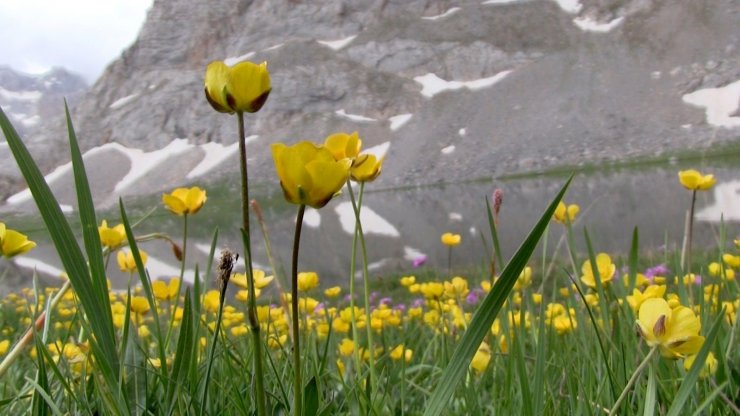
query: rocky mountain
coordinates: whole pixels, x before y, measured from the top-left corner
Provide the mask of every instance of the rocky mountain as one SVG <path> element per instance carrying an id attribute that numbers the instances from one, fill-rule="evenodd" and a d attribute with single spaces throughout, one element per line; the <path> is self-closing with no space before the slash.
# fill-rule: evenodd
<path id="1" fill-rule="evenodd" d="M 37 136 L 52 123 L 44 123 L 44 121 L 58 120 L 63 101 L 65 97 L 71 105 L 75 104 L 84 93 L 88 86 L 82 77 L 72 73 L 61 67 L 54 68 L 44 74 L 34 75 L 18 72 L 7 66 L 0 66 L 0 106 L 7 115 L 20 135 L 31 140 Z M 4 162 L 0 164 L 0 190 L 2 190 L 2 178 L 13 177 L 17 176 L 14 160 L 8 160 L 9 152 L 5 149 L 0 148 L 0 159 Z M 5 141 L 5 137 L 0 137 L 0 143 Z"/>
<path id="2" fill-rule="evenodd" d="M 211 110 L 203 95 L 203 73 L 209 61 L 226 59 L 229 64 L 244 59 L 268 62 L 274 90 L 262 111 L 247 118 L 248 134 L 257 136 L 249 150 L 253 158 L 253 180 L 272 180 L 273 170 L 268 146 L 272 141 L 320 140 L 333 131 L 359 131 L 366 147 L 388 143 L 387 160 L 379 184 L 389 186 L 489 177 L 513 172 L 534 171 L 560 164 L 599 163 L 684 149 L 702 149 L 738 140 L 740 85 L 740 3 L 736 0 L 424 0 L 228 1 L 155 0 L 137 40 L 104 73 L 72 110 L 83 151 L 111 142 L 146 151 L 160 150 L 176 139 L 187 139 L 192 145 L 213 142 L 229 145 L 235 141 L 235 119 Z M 64 149 L 65 128 L 58 119 L 28 142 L 47 170 L 66 160 Z M 236 175 L 238 167 L 225 162 L 212 176 Z"/>

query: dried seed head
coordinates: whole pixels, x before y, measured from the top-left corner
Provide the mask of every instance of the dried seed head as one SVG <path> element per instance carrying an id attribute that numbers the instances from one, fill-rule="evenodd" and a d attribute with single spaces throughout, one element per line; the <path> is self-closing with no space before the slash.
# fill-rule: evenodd
<path id="1" fill-rule="evenodd" d="M 503 202 L 503 192 L 501 188 L 496 188 L 492 194 L 493 206 L 495 214 L 498 215 L 500 211 L 501 206 Z"/>
<path id="2" fill-rule="evenodd" d="M 234 254 L 228 249 L 223 249 L 217 266 L 218 275 L 217 277 L 221 294 L 225 293 L 233 269 L 235 264 L 238 259 L 238 254 Z"/>
<path id="3" fill-rule="evenodd" d="M 183 259 L 183 255 L 182 250 L 179 245 L 171 241 L 171 245 L 172 251 L 174 255 L 178 261 L 182 261 Z"/>

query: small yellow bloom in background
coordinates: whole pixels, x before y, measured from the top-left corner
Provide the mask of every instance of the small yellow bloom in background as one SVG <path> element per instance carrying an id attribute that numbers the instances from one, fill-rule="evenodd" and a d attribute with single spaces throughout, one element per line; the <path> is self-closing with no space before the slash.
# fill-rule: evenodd
<path id="1" fill-rule="evenodd" d="M 361 148 L 362 141 L 356 131 L 350 134 L 340 132 L 327 136 L 324 142 L 324 145 L 332 154 L 335 160 L 341 160 L 345 158 L 354 159 L 358 156 Z"/>
<path id="2" fill-rule="evenodd" d="M 282 143 L 276 143 L 272 145 L 272 154 L 277 174 L 286 199 L 291 203 L 310 206 L 317 209 L 326 205 L 341 189 L 348 179 L 352 161 L 348 159 L 335 160 L 331 152 L 326 148 L 307 141 L 302 141 L 292 146 L 287 146 Z"/>
<path id="3" fill-rule="evenodd" d="M 402 286 L 406 287 L 410 287 L 412 285 L 416 283 L 416 281 L 415 276 L 405 276 L 400 278 L 400 282 Z"/>
<path id="4" fill-rule="evenodd" d="M 180 282 L 179 278 L 171 278 L 168 284 L 160 280 L 153 281 L 151 285 L 153 294 L 155 298 L 162 301 L 166 301 L 174 299 L 178 295 L 178 291 L 180 286 Z"/>
<path id="5" fill-rule="evenodd" d="M 315 272 L 299 272 L 297 278 L 298 290 L 304 292 L 310 290 L 319 286 L 319 275 Z"/>
<path id="6" fill-rule="evenodd" d="M 126 235 L 125 228 L 123 224 L 119 224 L 113 227 L 108 227 L 107 220 L 102 220 L 101 224 L 98 228 L 101 244 L 105 247 L 107 247 L 112 250 L 116 248 L 122 244 L 126 239 Z"/>
<path id="7" fill-rule="evenodd" d="M 526 266 L 522 271 L 516 281 L 513 288 L 514 291 L 519 291 L 531 285 L 532 281 L 532 269 L 530 266 Z"/>
<path id="8" fill-rule="evenodd" d="M 390 351 L 389 355 L 392 360 L 397 361 L 403 358 L 407 364 L 410 362 L 413 356 L 413 350 L 405 348 L 403 344 L 396 347 Z"/>
<path id="9" fill-rule="evenodd" d="M 206 311 L 213 313 L 217 313 L 220 303 L 220 294 L 218 290 L 210 290 L 203 296 L 203 305 Z"/>
<path id="10" fill-rule="evenodd" d="M 254 285 L 257 290 L 262 289 L 266 287 L 274 280 L 274 275 L 266 276 L 264 271 L 260 269 L 253 269 L 252 273 Z M 230 279 L 231 282 L 244 289 L 248 289 L 246 274 L 244 273 L 234 273 Z"/>
<path id="11" fill-rule="evenodd" d="M 132 252 L 122 250 L 117 252 L 117 260 L 120 270 L 125 273 L 132 273 L 136 271 L 136 266 Z M 142 264 L 145 265 L 148 258 L 148 254 L 143 250 L 139 250 L 139 254 L 141 258 Z"/>
<path id="12" fill-rule="evenodd" d="M 705 378 L 716 373 L 718 366 L 718 361 L 711 350 L 707 356 L 703 367 L 700 371 L 699 376 L 701 378 Z M 693 365 L 696 358 L 696 354 L 689 356 L 685 358 L 684 363 L 684 369 L 688 372 Z"/>
<path id="13" fill-rule="evenodd" d="M 467 280 L 459 276 L 455 276 L 451 281 L 446 281 L 443 283 L 444 287 L 444 294 L 448 297 L 455 299 L 465 297 L 469 292 L 468 284 Z"/>
<path id="14" fill-rule="evenodd" d="M 6 354 L 8 350 L 10 345 L 10 341 L 8 340 L 3 340 L 1 341 L 0 342 L 0 356 L 2 356 Z"/>
<path id="15" fill-rule="evenodd" d="M 691 309 L 681 306 L 671 309 L 667 301 L 661 298 L 652 298 L 644 301 L 640 307 L 637 321 L 639 333 L 650 347 L 658 346 L 663 357 L 673 359 L 695 354 L 700 350 L 705 337 L 698 335 L 701 328 L 701 322 Z"/>
<path id="16" fill-rule="evenodd" d="M 575 219 L 581 208 L 576 204 L 566 205 L 562 200 L 555 209 L 553 216 L 554 220 L 563 224 L 568 224 L 572 223 Z"/>
<path id="17" fill-rule="evenodd" d="M 633 295 L 629 295 L 626 297 L 627 301 L 633 312 L 637 313 L 639 311 L 640 307 L 645 300 L 652 298 L 662 298 L 666 291 L 666 285 L 652 285 L 645 288 L 644 292 L 641 292 L 638 288 L 633 289 Z"/>
<path id="18" fill-rule="evenodd" d="M 338 350 L 340 354 L 344 357 L 348 357 L 352 355 L 354 351 L 355 347 L 355 345 L 353 341 L 347 338 L 343 338 L 338 347 Z"/>
<path id="19" fill-rule="evenodd" d="M 616 269 L 616 265 L 612 263 L 610 256 L 605 253 L 599 253 L 596 257 L 596 267 L 602 285 L 605 285 L 613 279 Z M 592 266 L 590 260 L 586 260 L 582 266 L 582 272 L 581 281 L 588 286 L 592 288 L 596 287 L 595 279 Z"/>
<path id="20" fill-rule="evenodd" d="M 36 243 L 28 239 L 27 236 L 15 230 L 7 229 L 4 223 L 0 222 L 0 255 L 9 258 L 25 253 L 36 247 Z"/>
<path id="21" fill-rule="evenodd" d="M 151 334 L 150 330 L 149 330 L 148 326 L 144 325 L 140 325 L 137 331 L 139 337 L 142 338 L 146 338 L 150 336 Z"/>
<path id="22" fill-rule="evenodd" d="M 329 288 L 324 291 L 324 295 L 329 298 L 334 298 L 340 295 L 341 293 L 341 287 L 337 286 L 336 286 Z"/>
<path id="23" fill-rule="evenodd" d="M 179 216 L 197 213 L 202 207 L 206 201 L 206 191 L 198 187 L 193 187 L 189 188 L 177 188 L 169 194 L 162 194 L 162 200 L 168 210 Z"/>
<path id="24" fill-rule="evenodd" d="M 470 366 L 477 374 L 483 373 L 487 368 L 491 359 L 490 347 L 486 342 L 482 342 L 479 347 L 476 353 L 472 359 Z"/>
<path id="25" fill-rule="evenodd" d="M 376 179 L 380 174 L 382 169 L 383 159 L 378 159 L 374 154 L 362 154 L 355 159 L 350 170 L 350 176 L 353 181 L 358 182 L 370 182 Z"/>
<path id="26" fill-rule="evenodd" d="M 139 314 L 145 314 L 150 310 L 150 306 L 148 301 L 146 297 L 140 296 L 135 296 L 130 299 L 130 308 L 132 312 Z"/>
<path id="27" fill-rule="evenodd" d="M 271 82 L 266 61 L 259 64 L 247 61 L 242 62 L 230 67 L 222 61 L 213 61 L 207 67 L 205 77 L 205 94 L 208 101 L 215 110 L 224 113 L 244 112 L 251 113 L 259 111 L 266 101 L 271 91 Z"/>
<path id="28" fill-rule="evenodd" d="M 444 292 L 445 288 L 443 283 L 435 282 L 429 282 L 427 283 L 422 283 L 420 286 L 420 291 L 425 298 L 430 299 L 439 299 Z"/>
<path id="29" fill-rule="evenodd" d="M 728 253 L 724 253 L 722 257 L 723 261 L 728 267 L 735 268 L 740 268 L 740 255 L 733 255 Z"/>
<path id="30" fill-rule="evenodd" d="M 337 358 L 336 362 L 337 368 L 340 378 L 343 378 L 346 370 L 345 366 L 342 360 L 338 358 Z"/>
<path id="31" fill-rule="evenodd" d="M 712 188 L 716 182 L 716 179 L 713 174 L 703 175 L 698 171 L 693 169 L 682 171 L 678 172 L 679 181 L 686 189 L 694 191 L 697 190 L 708 190 Z"/>
<path id="32" fill-rule="evenodd" d="M 441 242 L 445 245 L 451 247 L 459 245 L 461 242 L 461 237 L 459 234 L 455 234 L 447 232 L 448 233 L 444 233 L 441 237 Z"/>

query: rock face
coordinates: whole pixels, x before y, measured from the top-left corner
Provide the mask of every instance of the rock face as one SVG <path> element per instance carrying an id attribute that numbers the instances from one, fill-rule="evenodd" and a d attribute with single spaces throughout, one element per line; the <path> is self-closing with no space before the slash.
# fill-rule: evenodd
<path id="1" fill-rule="evenodd" d="M 18 72 L 6 66 L 0 66 L 0 106 L 9 118 L 20 135 L 34 141 L 49 124 L 51 120 L 58 119 L 63 101 L 66 97 L 71 106 L 75 104 L 86 90 L 87 86 L 83 78 L 62 68 L 54 68 L 46 73 L 39 75 L 31 75 Z M 7 196 L 2 191 L 8 187 L 2 184 L 3 180 L 17 178 L 17 170 L 8 150 L 2 145 L 0 151 L 0 196 Z M 48 159 L 47 163 L 59 162 L 58 158 Z M 0 143 L 4 143 L 6 138 L 2 137 Z"/>
<path id="2" fill-rule="evenodd" d="M 537 170 L 559 164 L 599 163 L 681 149 L 701 149 L 738 139 L 738 128 L 715 126 L 705 120 L 704 109 L 686 104 L 681 97 L 698 89 L 723 87 L 740 79 L 740 4 L 735 0 L 573 0 L 545 1 L 513 0 L 465 1 L 439 0 L 328 0 L 320 2 L 231 0 L 216 2 L 189 0 L 156 0 L 135 43 L 112 64 L 72 110 L 82 150 L 112 142 L 149 151 L 162 148 L 176 138 L 185 138 L 194 144 L 235 142 L 235 119 L 211 110 L 203 95 L 203 72 L 209 61 L 231 58 L 268 62 L 274 90 L 262 111 L 247 117 L 248 134 L 260 136 L 251 148 L 253 181 L 272 180 L 274 174 L 268 145 L 273 141 L 320 140 L 332 132 L 359 130 L 366 147 L 391 142 L 380 184 L 390 186 L 489 177 L 508 173 Z M 63 124 L 57 119 L 29 140 L 50 150 L 66 147 Z M 42 158 L 47 170 L 67 160 L 65 151 Z M 236 175 L 237 166 L 220 174 Z"/>

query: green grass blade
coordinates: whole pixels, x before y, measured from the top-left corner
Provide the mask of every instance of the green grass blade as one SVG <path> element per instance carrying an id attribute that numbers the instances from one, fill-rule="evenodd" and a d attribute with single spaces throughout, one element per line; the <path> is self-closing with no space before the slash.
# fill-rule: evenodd
<path id="1" fill-rule="evenodd" d="M 187 368 L 194 357 L 192 357 L 193 350 L 191 346 L 197 343 L 196 335 L 193 331 L 193 322 L 190 290 L 186 289 L 184 297 L 183 316 L 180 325 L 180 332 L 178 338 L 175 355 L 172 367 L 171 379 L 172 381 L 169 385 L 166 403 L 171 403 L 170 408 L 173 409 L 177 401 L 175 398 L 176 388 L 184 383 L 187 373 Z"/>
<path id="2" fill-rule="evenodd" d="M 546 353 L 548 347 L 546 334 L 549 332 L 545 325 L 545 307 L 541 303 L 540 307 L 538 333 L 536 347 L 537 345 L 533 386 L 534 397 L 533 402 L 534 405 L 533 414 L 538 415 L 542 414 L 542 407 L 544 402 L 545 384 L 545 375 Z"/>
<path id="3" fill-rule="evenodd" d="M 95 337 L 91 343 L 100 370 L 109 386 L 113 386 L 117 381 L 118 361 L 113 334 L 111 330 L 112 324 L 104 319 L 90 319 L 90 317 L 105 317 L 111 313 L 109 308 L 105 311 L 108 301 L 107 292 L 104 299 L 100 299 L 91 279 L 90 272 L 85 258 L 68 222 L 41 172 L 4 112 L 0 108 L 0 126 L 4 133 L 8 145 L 29 188 L 66 272 L 79 298 Z"/>
<path id="4" fill-rule="evenodd" d="M 490 329 L 493 322 L 508 296 L 519 275 L 524 268 L 549 222 L 557 206 L 572 180 L 572 175 L 566 182 L 505 268 L 500 277 L 489 293 L 484 299 L 473 317 L 467 330 L 464 334 L 451 359 L 444 371 L 442 377 L 432 395 L 429 404 L 424 413 L 425 416 L 436 416 L 441 414 L 462 379 L 467 372 L 472 358 L 483 339 Z"/>
<path id="5" fill-rule="evenodd" d="M 304 393 L 304 401 L 305 403 L 303 412 L 305 416 L 313 416 L 317 415 L 319 407 L 319 395 L 317 382 L 315 377 L 313 376 L 305 388 Z"/>
<path id="6" fill-rule="evenodd" d="M 722 324 L 725 314 L 724 308 L 718 314 L 708 334 L 702 347 L 696 357 L 695 361 L 687 374 L 681 384 L 668 411 L 667 416 L 677 416 L 686 410 L 684 406 L 695 388 L 700 373 L 704 366 L 707 357 L 716 339 Z"/>
<path id="7" fill-rule="evenodd" d="M 721 384 L 716 387 L 697 408 L 691 416 L 698 416 L 703 415 L 705 410 L 720 394 L 725 388 L 727 388 L 730 383 L 730 380 L 726 380 Z"/>
<path id="8" fill-rule="evenodd" d="M 656 403 L 657 389 L 656 377 L 655 372 L 651 365 L 649 368 L 648 383 L 644 405 L 644 409 L 643 416 L 653 416 L 655 412 Z"/>
<path id="9" fill-rule="evenodd" d="M 486 198 L 486 202 L 487 216 L 491 233 L 494 248 L 497 264 L 499 268 L 503 267 L 503 257 L 498 237 L 496 225 L 492 213 L 489 200 L 490 199 Z"/>
<path id="10" fill-rule="evenodd" d="M 638 268 L 639 242 L 639 232 L 636 226 L 633 231 L 633 235 L 629 255 L 628 266 L 629 264 L 629 285 L 627 293 L 631 295 L 636 285 L 636 278 L 638 271 L 637 266 Z"/>

